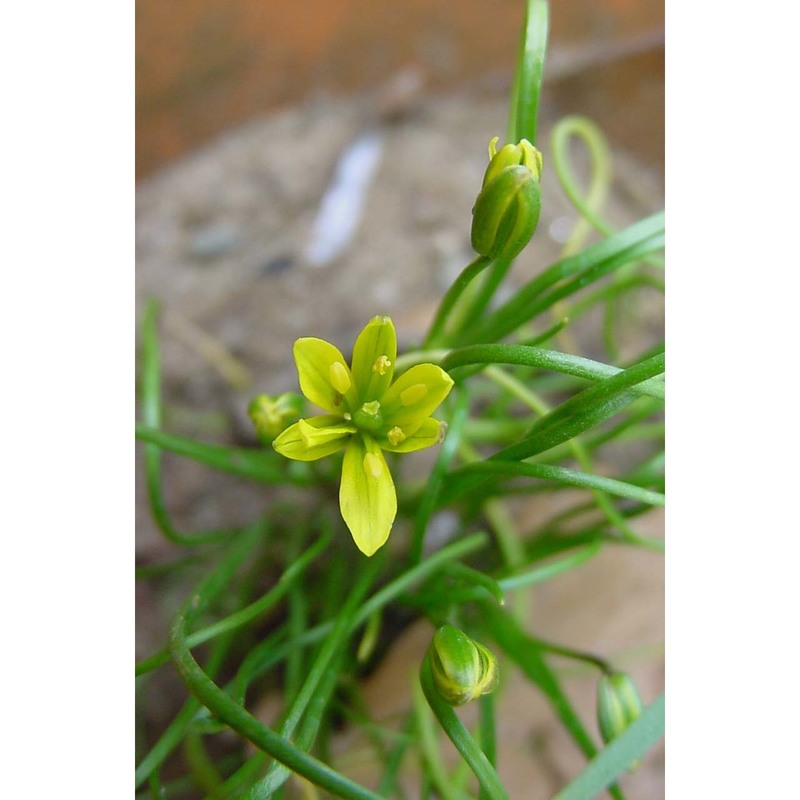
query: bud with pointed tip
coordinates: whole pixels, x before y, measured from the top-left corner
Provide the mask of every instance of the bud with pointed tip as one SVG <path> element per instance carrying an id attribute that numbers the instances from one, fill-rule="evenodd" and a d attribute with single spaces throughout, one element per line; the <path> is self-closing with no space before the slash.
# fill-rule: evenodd
<path id="1" fill-rule="evenodd" d="M 438 629 L 428 651 L 434 683 L 443 699 L 449 704 L 455 706 L 462 705 L 484 694 L 490 693 L 496 688 L 499 674 L 496 658 L 487 648 L 472 639 L 456 627 L 446 624 Z"/>
<path id="2" fill-rule="evenodd" d="M 512 259 L 518 255 L 530 240 L 537 226 L 540 212 L 540 187 L 539 182 L 542 166 L 541 154 L 524 138 L 518 145 L 507 145 L 496 151 L 496 137 L 490 144 L 489 151 L 491 159 L 484 176 L 483 187 L 475 202 L 471 235 L 472 246 L 479 255 L 491 258 Z"/>
<path id="3" fill-rule="evenodd" d="M 500 137 L 494 137 L 489 143 L 489 154 L 490 162 L 486 169 L 483 181 L 484 187 L 503 169 L 510 166 L 526 166 L 533 172 L 536 180 L 540 180 L 543 164 L 542 154 L 526 139 L 521 139 L 518 145 L 507 144 L 497 150 L 496 144 Z"/>

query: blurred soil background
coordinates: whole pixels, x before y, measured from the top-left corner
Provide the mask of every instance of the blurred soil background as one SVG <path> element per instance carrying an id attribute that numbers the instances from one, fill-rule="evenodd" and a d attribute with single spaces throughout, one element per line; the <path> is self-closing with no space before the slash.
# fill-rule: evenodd
<path id="1" fill-rule="evenodd" d="M 361 0 L 307 0 L 294 4 L 249 0 L 196 0 L 181 4 L 137 0 L 137 317 L 150 297 L 159 299 L 165 429 L 204 440 L 256 445 L 245 410 L 253 393 L 297 390 L 291 343 L 303 334 L 325 337 L 346 351 L 365 322 L 378 312 L 393 316 L 402 348 L 418 343 L 443 292 L 470 258 L 470 212 L 485 168 L 488 139 L 505 135 L 509 92 L 523 4 L 520 0 L 372 3 Z M 600 125 L 613 147 L 614 184 L 603 216 L 621 227 L 663 207 L 664 92 L 663 3 L 646 0 L 565 0 L 553 3 L 537 145 L 544 153 L 542 214 L 536 237 L 517 262 L 510 280 L 520 283 L 554 261 L 576 218 L 548 167 L 550 129 L 561 116 L 580 113 Z M 663 689 L 663 559 L 656 554 L 608 547 L 593 561 L 530 592 L 535 634 L 602 655 L 633 674 L 647 703 Z M 513 798 L 548 799 L 581 768 L 583 760 L 534 689 L 510 669 L 498 705 L 499 771 Z M 246 523 L 265 511 L 270 501 L 262 487 L 166 455 L 163 464 L 168 505 L 180 530 L 191 531 Z M 351 242 L 324 264 L 308 255 L 314 223 L 343 153 L 365 137 L 378 145 L 376 165 L 366 188 L 368 197 Z M 433 631 L 422 622 L 406 631 L 364 687 L 376 719 L 391 719 L 410 704 L 409 674 L 416 668 Z M 141 581 L 137 589 L 137 657 L 144 658 L 164 644 L 169 617 L 189 589 Z M 627 295 L 621 356 L 632 356 L 663 337 L 663 304 L 659 294 L 646 290 Z M 176 677 L 165 666 L 144 692 L 138 718 L 151 743 L 179 708 L 185 695 Z M 137 564 L 155 564 L 177 556 L 150 519 L 141 459 L 137 465 Z M 630 799 L 664 797 L 663 744 L 622 782 Z M 566 686 L 593 728 L 595 675 L 563 663 Z M 340 769 L 369 782 L 369 762 L 354 732 L 342 732 Z M 574 332 L 581 354 L 603 360 L 599 316 L 588 316 Z M 553 501 L 540 496 L 515 509 L 523 531 L 551 513 Z M 638 526 L 643 534 L 663 532 L 663 517 L 653 514 Z"/>

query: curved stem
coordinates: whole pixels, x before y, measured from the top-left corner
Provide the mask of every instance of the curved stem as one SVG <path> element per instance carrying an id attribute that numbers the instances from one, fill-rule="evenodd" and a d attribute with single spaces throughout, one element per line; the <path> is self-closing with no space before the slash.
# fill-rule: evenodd
<path id="1" fill-rule="evenodd" d="M 189 623 L 193 614 L 191 599 L 175 617 L 170 636 L 170 650 L 177 670 L 181 678 L 195 697 L 221 720 L 253 744 L 310 781 L 347 800 L 381 800 L 378 795 L 354 782 L 303 751 L 284 738 L 265 726 L 238 704 L 208 677 L 193 658 L 186 641 Z"/>
<path id="2" fill-rule="evenodd" d="M 420 667 L 420 683 L 428 703 L 445 732 L 471 768 L 484 790 L 492 800 L 508 800 L 508 795 L 491 763 L 472 738 L 451 707 L 440 696 L 434 684 L 427 652 Z"/>
<path id="3" fill-rule="evenodd" d="M 491 262 L 490 258 L 483 256 L 477 256 L 461 273 L 448 290 L 441 302 L 423 345 L 423 349 L 436 346 L 443 335 L 446 324 L 458 300 L 469 285 Z"/>
<path id="4" fill-rule="evenodd" d="M 596 213 L 605 200 L 611 181 L 611 158 L 607 143 L 599 128 L 589 120 L 579 116 L 568 116 L 559 121 L 554 127 L 551 136 L 552 163 L 562 188 L 570 201 L 581 216 L 563 250 L 563 256 L 570 255 L 578 250 L 591 225 L 607 237 L 613 231 Z M 589 151 L 591 173 L 588 191 L 584 198 L 570 164 L 569 151 L 569 141 L 572 136 L 580 138 Z"/>
<path id="5" fill-rule="evenodd" d="M 142 384 L 142 413 L 144 424 L 153 429 L 159 429 L 161 422 L 160 370 L 160 357 L 157 327 L 158 305 L 152 299 L 147 306 L 142 324 L 143 349 Z M 161 448 L 147 443 L 145 450 L 146 479 L 152 514 L 163 534 L 170 541 L 179 545 L 207 544 L 229 539 L 236 531 L 212 531 L 191 535 L 186 535 L 177 530 L 170 519 L 163 496 L 161 476 Z"/>
<path id="6" fill-rule="evenodd" d="M 330 535 L 325 535 L 287 568 L 275 586 L 262 597 L 227 617 L 197 631 L 188 637 L 187 643 L 192 648 L 221 634 L 242 626 L 262 615 L 276 604 L 284 595 L 294 580 L 330 543 Z M 142 661 L 136 667 L 136 676 L 143 674 L 170 660 L 167 648 Z"/>

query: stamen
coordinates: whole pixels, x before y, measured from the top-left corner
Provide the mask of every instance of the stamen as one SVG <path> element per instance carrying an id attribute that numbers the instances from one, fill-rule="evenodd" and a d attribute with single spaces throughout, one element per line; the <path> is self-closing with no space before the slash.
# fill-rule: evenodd
<path id="1" fill-rule="evenodd" d="M 401 428 L 395 425 L 387 434 L 387 438 L 392 446 L 397 446 L 401 442 L 407 438 Z"/>
<path id="2" fill-rule="evenodd" d="M 384 375 L 387 371 L 389 367 L 391 367 L 392 363 L 386 355 L 382 355 L 377 358 L 372 367 L 372 372 L 376 372 L 380 375 Z"/>
<path id="3" fill-rule="evenodd" d="M 366 453 L 363 460 L 364 472 L 369 476 L 376 479 L 380 478 L 383 473 L 383 462 L 379 455 L 372 453 Z"/>
<path id="4" fill-rule="evenodd" d="M 330 381 L 333 387 L 342 395 L 346 394 L 351 386 L 351 380 L 347 369 L 341 362 L 335 362 L 330 365 L 329 372 Z"/>
<path id="5" fill-rule="evenodd" d="M 400 393 L 400 397 L 401 403 L 405 406 L 409 406 L 414 404 L 423 399 L 428 393 L 428 387 L 424 384 L 420 383 L 409 387 Z"/>

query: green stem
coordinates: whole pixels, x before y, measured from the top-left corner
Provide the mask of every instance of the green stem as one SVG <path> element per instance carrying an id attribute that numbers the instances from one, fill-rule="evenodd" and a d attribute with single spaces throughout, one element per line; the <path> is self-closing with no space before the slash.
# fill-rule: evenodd
<path id="1" fill-rule="evenodd" d="M 604 673 L 609 673 L 613 672 L 613 666 L 607 661 L 590 653 L 565 646 L 560 645 L 534 637 L 530 637 L 531 641 L 535 642 L 540 649 L 567 658 L 589 664 L 599 669 Z"/>
<path id="2" fill-rule="evenodd" d="M 261 522 L 253 525 L 234 540 L 220 563 L 205 579 L 200 590 L 191 597 L 196 606 L 197 612 L 203 609 L 221 593 L 236 570 L 252 551 L 258 539 L 263 536 L 265 528 Z M 135 774 L 135 788 L 139 787 L 166 758 L 179 743 L 199 708 L 199 704 L 194 698 L 190 698 L 183 707 L 167 729 L 137 767 Z M 229 642 L 223 639 L 214 648 L 209 661 L 208 669 L 212 676 L 220 666 L 228 647 Z"/>
<path id="3" fill-rule="evenodd" d="M 195 647 L 223 633 L 234 630 L 263 615 L 277 603 L 286 593 L 294 581 L 326 548 L 330 542 L 330 535 L 325 535 L 288 567 L 274 587 L 262 597 L 245 607 L 219 621 L 197 631 L 188 638 L 189 647 Z M 146 673 L 169 660 L 169 652 L 166 648 L 136 665 L 136 676 Z"/>
<path id="4" fill-rule="evenodd" d="M 375 613 L 426 578 L 440 570 L 442 566 L 450 561 L 467 556 L 485 547 L 490 542 L 486 533 L 475 533 L 444 548 L 428 557 L 418 565 L 400 575 L 363 603 L 353 621 L 353 628 L 356 629 Z M 236 696 L 241 696 L 245 685 L 286 657 L 291 647 L 304 647 L 317 642 L 329 634 L 333 627 L 333 623 L 328 621 L 308 630 L 292 644 L 288 642 L 276 648 L 270 641 L 264 647 L 252 652 L 246 659 L 234 681 L 237 688 Z"/>
<path id="5" fill-rule="evenodd" d="M 503 344 L 483 344 L 468 346 L 450 351 L 439 365 L 448 372 L 464 366 L 479 364 L 483 365 L 500 364 L 526 366 L 549 370 L 596 382 L 608 379 L 624 371 L 620 368 L 579 356 L 525 345 Z M 665 398 L 665 388 L 663 380 L 659 378 L 640 383 L 633 389 L 636 393 L 661 399 Z M 499 371 L 491 372 L 491 376 L 498 380 Z M 490 374 L 490 368 L 485 371 Z"/>
<path id="6" fill-rule="evenodd" d="M 491 692 L 481 696 L 479 700 L 479 735 L 480 747 L 490 764 L 496 768 L 497 761 L 496 756 L 496 738 L 495 725 L 494 696 Z M 486 790 L 481 786 L 478 800 L 493 800 Z"/>
<path id="7" fill-rule="evenodd" d="M 548 29 L 548 3 L 544 0 L 528 0 L 522 29 L 515 76 L 509 124 L 512 141 L 516 143 L 523 138 L 528 139 L 532 144 L 536 144 L 537 121 Z"/>
<path id="8" fill-rule="evenodd" d="M 170 634 L 170 649 L 175 666 L 181 678 L 195 697 L 223 722 L 257 747 L 310 781 L 347 800 L 380 800 L 379 796 L 342 775 L 306 753 L 286 739 L 265 726 L 238 704 L 208 677 L 193 658 L 187 643 L 189 623 L 194 615 L 193 604 L 191 599 L 176 616 Z"/>
<path id="9" fill-rule="evenodd" d="M 445 331 L 445 327 L 456 304 L 463 293 L 470 284 L 491 262 L 490 258 L 483 256 L 477 256 L 461 273 L 449 289 L 442 300 L 423 344 L 423 349 L 435 347 L 439 345 Z"/>
<path id="10" fill-rule="evenodd" d="M 470 766 L 482 787 L 493 800 L 508 800 L 508 795 L 491 763 L 477 745 L 452 709 L 439 694 L 434 683 L 428 654 L 426 653 L 420 669 L 420 682 L 427 701 L 445 732 Z"/>
<path id="11" fill-rule="evenodd" d="M 460 794 L 453 788 L 451 779 L 442 760 L 433 720 L 426 704 L 423 692 L 418 681 L 415 681 L 412 686 L 413 699 L 416 721 L 416 731 L 419 744 L 419 748 L 424 759 L 433 784 L 443 800 L 462 800 Z"/>
<path id="12" fill-rule="evenodd" d="M 480 318 L 489 304 L 497 289 L 514 261 L 506 259 L 498 259 L 490 267 L 483 276 L 481 284 L 475 295 L 467 304 L 460 321 L 453 333 L 453 340 L 458 341 L 460 334 L 472 323 Z"/>
<path id="13" fill-rule="evenodd" d="M 332 630 L 319 652 L 298 695 L 288 713 L 281 727 L 280 735 L 287 739 L 292 736 L 304 712 L 314 696 L 319 684 L 327 673 L 331 662 L 337 652 L 341 650 L 349 635 L 356 629 L 354 618 L 370 585 L 374 582 L 384 559 L 375 558 L 369 561 L 365 570 L 356 582 L 345 603 L 337 617 Z M 289 776 L 290 772 L 283 766 L 273 765 L 262 780 L 251 791 L 249 800 L 263 800 L 278 788 Z M 297 638 L 291 643 L 296 647 Z"/>
<path id="14" fill-rule="evenodd" d="M 235 532 L 230 530 L 212 531 L 191 535 L 186 535 L 177 530 L 170 518 L 163 495 L 161 472 L 161 448 L 147 443 L 144 453 L 147 485 L 152 515 L 164 535 L 169 541 L 182 546 L 213 543 L 230 539 Z M 157 328 L 158 307 L 156 301 L 150 300 L 146 308 L 142 325 L 143 351 L 142 382 L 142 414 L 145 426 L 156 429 L 161 425 L 160 371 L 160 357 Z"/>
<path id="15" fill-rule="evenodd" d="M 409 558 L 410 564 L 415 565 L 421 562 L 424 550 L 424 539 L 430 517 L 436 505 L 437 498 L 446 472 L 457 450 L 461 437 L 463 426 L 466 420 L 469 407 L 469 393 L 464 387 L 456 392 L 456 401 L 454 410 L 451 416 L 445 439 L 442 445 L 416 512 Z"/>

